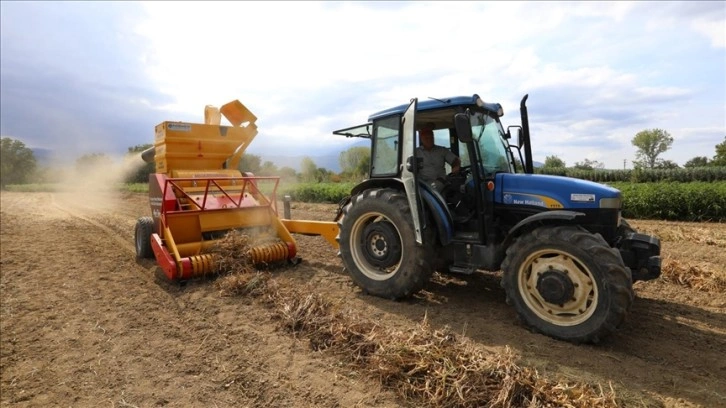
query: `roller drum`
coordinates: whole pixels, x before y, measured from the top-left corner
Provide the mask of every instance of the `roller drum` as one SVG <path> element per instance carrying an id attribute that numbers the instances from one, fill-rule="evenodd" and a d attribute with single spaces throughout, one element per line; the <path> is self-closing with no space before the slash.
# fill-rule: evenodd
<path id="1" fill-rule="evenodd" d="M 254 247 L 249 250 L 249 253 L 253 263 L 271 263 L 288 259 L 288 246 L 282 242 L 279 243 L 267 244 Z"/>
<path id="2" fill-rule="evenodd" d="M 209 254 L 203 254 L 199 255 L 191 256 L 189 258 L 192 266 L 192 272 L 193 276 L 201 276 L 209 274 L 215 272 L 215 264 L 214 260 L 213 255 Z"/>

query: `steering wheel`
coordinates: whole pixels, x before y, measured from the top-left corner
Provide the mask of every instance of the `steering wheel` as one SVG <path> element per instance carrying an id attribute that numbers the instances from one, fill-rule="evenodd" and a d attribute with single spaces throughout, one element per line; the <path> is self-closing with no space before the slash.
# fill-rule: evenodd
<path id="1" fill-rule="evenodd" d="M 451 173 L 447 174 L 445 178 L 439 178 L 443 185 L 443 187 L 441 190 L 441 195 L 448 201 L 453 198 L 460 193 L 462 187 L 466 182 L 468 176 L 470 172 L 470 166 L 464 166 L 466 167 L 461 167 L 457 173 Z"/>
<path id="2" fill-rule="evenodd" d="M 449 183 L 464 183 L 471 171 L 470 166 L 462 166 L 457 173 L 449 173 L 446 177 L 446 181 Z"/>

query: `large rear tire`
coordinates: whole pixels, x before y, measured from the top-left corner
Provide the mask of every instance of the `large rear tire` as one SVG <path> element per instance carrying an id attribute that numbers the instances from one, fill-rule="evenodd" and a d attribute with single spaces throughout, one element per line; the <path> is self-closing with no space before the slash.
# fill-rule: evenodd
<path id="1" fill-rule="evenodd" d="M 137 221 L 135 229 L 135 241 L 136 255 L 137 259 L 149 259 L 154 257 L 153 250 L 151 246 L 151 237 L 154 227 L 154 220 L 150 217 L 139 217 Z"/>
<path id="2" fill-rule="evenodd" d="M 419 291 L 430 278 L 433 272 L 433 237 L 428 236 L 423 245 L 416 244 L 412 216 L 406 197 L 402 192 L 392 189 L 371 189 L 354 196 L 342 210 L 342 218 L 338 221 L 339 229 L 338 241 L 342 260 L 353 281 L 367 293 L 389 299 L 397 299 L 407 297 Z"/>
<path id="3" fill-rule="evenodd" d="M 502 265 L 503 272 L 502 287 L 506 290 L 507 302 L 515 307 L 521 320 L 534 330 L 555 338 L 578 343 L 596 343 L 614 331 L 625 321 L 634 297 L 630 270 L 624 266 L 618 251 L 610 247 L 602 237 L 575 226 L 544 226 L 520 237 L 507 250 L 507 255 Z"/>

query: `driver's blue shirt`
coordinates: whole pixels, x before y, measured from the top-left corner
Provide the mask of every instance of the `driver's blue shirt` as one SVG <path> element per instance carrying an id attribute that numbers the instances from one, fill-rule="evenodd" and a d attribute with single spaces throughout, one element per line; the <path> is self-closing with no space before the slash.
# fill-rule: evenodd
<path id="1" fill-rule="evenodd" d="M 434 145 L 431 150 L 427 150 L 422 146 L 416 147 L 416 156 L 423 158 L 423 166 L 418 173 L 419 179 L 429 184 L 439 178 L 446 178 L 446 173 L 445 164 L 453 165 L 454 161 L 458 157 L 445 147 Z"/>

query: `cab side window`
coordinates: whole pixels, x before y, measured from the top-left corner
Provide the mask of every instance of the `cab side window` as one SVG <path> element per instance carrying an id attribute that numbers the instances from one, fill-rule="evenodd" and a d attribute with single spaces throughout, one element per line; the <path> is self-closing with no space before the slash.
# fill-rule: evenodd
<path id="1" fill-rule="evenodd" d="M 374 123 L 373 132 L 373 147 L 371 161 L 372 166 L 371 173 L 371 177 L 393 176 L 398 174 L 399 143 L 400 117 L 394 116 Z"/>

